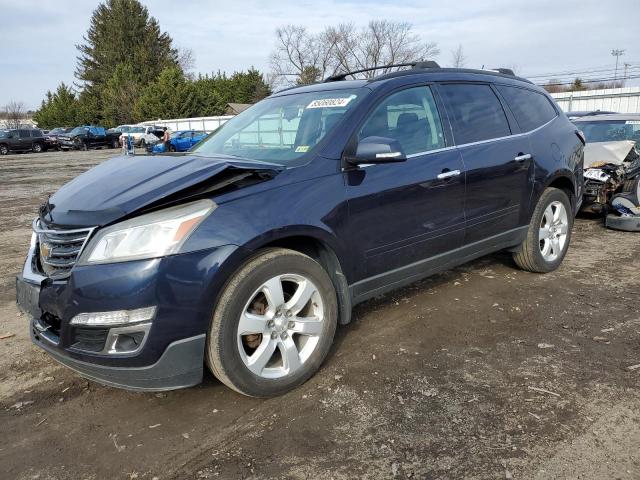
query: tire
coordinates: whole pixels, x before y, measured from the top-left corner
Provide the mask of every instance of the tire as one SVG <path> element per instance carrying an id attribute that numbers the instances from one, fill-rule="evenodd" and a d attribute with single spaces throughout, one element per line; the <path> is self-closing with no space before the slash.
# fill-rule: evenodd
<path id="1" fill-rule="evenodd" d="M 175 146 L 174 146 L 170 144 L 169 148 L 169 152 L 175 152 L 177 151 Z"/>
<path id="2" fill-rule="evenodd" d="M 547 188 L 542 194 L 534 211 L 529 225 L 526 238 L 513 254 L 514 261 L 521 269 L 536 273 L 545 273 L 550 272 L 558 268 L 564 258 L 569 247 L 574 219 L 570 200 L 565 192 L 556 188 Z M 565 211 L 562 216 L 562 207 Z"/>
<path id="3" fill-rule="evenodd" d="M 215 307 L 207 336 L 206 359 L 209 370 L 223 383 L 242 394 L 257 397 L 269 397 L 282 394 L 304 383 L 318 370 L 330 350 L 336 329 L 338 312 L 336 293 L 328 274 L 320 264 L 302 253 L 282 248 L 269 248 L 261 251 L 247 261 L 227 282 Z M 309 300 L 300 307 L 304 300 L 296 302 L 296 294 L 312 291 Z M 245 332 L 254 332 L 247 335 L 240 335 L 240 328 L 246 328 Z M 301 328 L 307 328 L 307 334 L 298 333 Z"/>
<path id="4" fill-rule="evenodd" d="M 634 178 L 625 181 L 623 187 L 623 191 L 626 197 L 630 199 L 636 206 L 640 205 L 640 174 Z"/>
<path id="5" fill-rule="evenodd" d="M 43 151 L 43 147 L 41 143 L 34 143 L 32 146 L 32 151 L 35 153 L 40 153 Z"/>
<path id="6" fill-rule="evenodd" d="M 114 149 L 120 148 L 121 146 L 121 145 L 118 139 L 113 139 L 111 142 L 111 147 Z"/>
<path id="7" fill-rule="evenodd" d="M 610 214 L 606 216 L 605 224 L 607 228 L 621 231 L 632 232 L 640 232 L 640 216 L 619 216 L 614 214 Z"/>
<path id="8" fill-rule="evenodd" d="M 8 155 L 9 153 L 9 149 L 7 145 L 5 144 L 0 144 L 0 155 Z"/>
<path id="9" fill-rule="evenodd" d="M 144 138 L 140 140 L 139 147 L 145 149 L 146 149 L 146 142 Z"/>

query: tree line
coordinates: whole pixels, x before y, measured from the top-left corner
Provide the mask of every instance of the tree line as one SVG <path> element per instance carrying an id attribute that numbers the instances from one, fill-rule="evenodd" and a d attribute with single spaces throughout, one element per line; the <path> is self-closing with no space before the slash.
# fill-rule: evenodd
<path id="1" fill-rule="evenodd" d="M 377 19 L 360 28 L 350 23 L 326 27 L 318 33 L 311 33 L 306 28 L 295 25 L 286 25 L 276 29 L 276 45 L 270 57 L 271 71 L 267 77 L 254 68 L 228 75 L 222 72 L 196 76 L 190 73 L 194 63 L 193 51 L 176 48 L 169 34 L 162 31 L 158 22 L 138 0 L 105 0 L 93 12 L 88 30 L 79 46 L 75 74 L 77 82 L 72 85 L 62 83 L 53 91 L 49 91 L 33 118 L 41 128 L 98 123 L 107 127 L 155 119 L 223 115 L 227 103 L 253 103 L 270 94 L 272 90 L 288 86 L 314 83 L 334 74 L 382 65 L 387 67 L 375 72 L 364 72 L 360 77 L 368 77 L 397 69 L 392 64 L 434 59 L 439 53 L 437 45 L 424 39 L 413 31 L 411 24 Z M 466 61 L 461 46 L 451 55 L 455 66 L 463 66 Z"/>
<path id="2" fill-rule="evenodd" d="M 79 82 L 74 85 L 60 84 L 55 91 L 49 91 L 33 118 L 40 128 L 98 123 L 107 127 L 153 119 L 224 115 L 226 103 L 253 103 L 270 94 L 270 88 L 260 72 L 253 68 L 230 75 L 221 72 L 194 77 L 186 71 L 193 64 L 193 54 L 189 51 L 180 51 L 174 47 L 171 37 L 160 29 L 158 22 L 138 0 L 108 0 L 98 6 L 92 15 L 90 26 L 81 44 L 77 46 L 79 53 L 75 75 Z"/>

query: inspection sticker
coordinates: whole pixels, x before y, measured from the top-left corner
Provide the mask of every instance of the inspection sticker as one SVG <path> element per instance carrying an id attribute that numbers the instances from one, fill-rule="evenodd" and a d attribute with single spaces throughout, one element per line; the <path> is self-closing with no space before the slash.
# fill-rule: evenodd
<path id="1" fill-rule="evenodd" d="M 355 96 L 349 96 L 351 97 L 339 98 L 330 98 L 314 100 L 306 107 L 307 109 L 318 108 L 326 108 L 345 107 Z"/>

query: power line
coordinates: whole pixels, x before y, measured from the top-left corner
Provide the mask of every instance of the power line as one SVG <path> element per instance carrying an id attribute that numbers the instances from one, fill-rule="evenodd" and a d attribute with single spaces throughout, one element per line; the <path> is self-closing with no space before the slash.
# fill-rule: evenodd
<path id="1" fill-rule="evenodd" d="M 584 83 L 603 83 L 608 82 L 617 81 L 617 77 L 611 77 L 607 78 L 590 79 L 585 81 L 584 79 L 579 79 Z M 575 80 L 573 81 L 564 82 L 544 83 L 539 83 L 536 85 L 543 86 L 556 86 L 569 85 L 574 84 Z M 640 75 L 635 75 L 629 76 L 624 80 L 636 79 L 640 78 Z"/>
<path id="2" fill-rule="evenodd" d="M 608 70 L 598 74 L 580 75 L 554 76 L 543 79 L 541 78 L 534 79 L 535 81 L 540 82 L 550 82 L 554 83 L 557 82 L 574 80 L 577 78 L 584 81 L 589 81 L 593 79 L 598 79 L 607 76 L 613 76 L 614 78 L 618 78 L 622 80 L 628 77 L 624 76 L 616 76 L 613 70 Z M 624 71 L 628 74 L 633 74 L 640 73 L 640 66 L 628 68 Z M 526 77 L 530 79 L 532 77 Z"/>
<path id="3" fill-rule="evenodd" d="M 564 76 L 569 75 L 590 73 L 606 71 L 613 71 L 616 67 L 609 65 L 601 66 L 593 67 L 582 69 L 578 69 L 559 71 L 547 73 L 539 73 L 537 74 L 523 75 L 527 78 L 551 77 L 556 76 Z M 635 61 L 633 62 L 626 62 L 631 66 L 636 66 L 640 65 L 640 62 Z"/>

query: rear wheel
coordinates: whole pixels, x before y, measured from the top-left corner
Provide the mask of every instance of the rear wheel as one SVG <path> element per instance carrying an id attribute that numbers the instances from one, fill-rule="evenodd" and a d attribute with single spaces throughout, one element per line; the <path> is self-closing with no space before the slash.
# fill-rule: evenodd
<path id="1" fill-rule="evenodd" d="M 174 145 L 170 144 L 169 147 L 169 152 L 176 152 L 176 147 Z"/>
<path id="2" fill-rule="evenodd" d="M 5 144 L 0 144 L 0 155 L 5 155 L 9 154 L 9 149 L 7 145 Z"/>
<path id="3" fill-rule="evenodd" d="M 337 305 L 336 294 L 331 281 L 323 267 L 310 257 L 292 250 L 276 248 L 264 250 L 251 259 L 233 275 L 225 288 L 215 309 L 208 334 L 206 358 L 208 366 L 216 377 L 228 386 L 245 395 L 263 397 L 279 395 L 301 385 L 317 371 L 331 347 L 337 323 Z"/>
<path id="4" fill-rule="evenodd" d="M 43 147 L 41 143 L 34 143 L 32 147 L 32 151 L 35 153 L 39 153 L 43 151 Z"/>
<path id="5" fill-rule="evenodd" d="M 519 267 L 530 272 L 545 273 L 557 269 L 561 263 L 567 251 L 570 242 L 573 219 L 571 204 L 565 192 L 556 188 L 547 188 L 541 196 L 535 209 L 530 222 L 526 238 L 513 255 L 514 260 Z"/>

